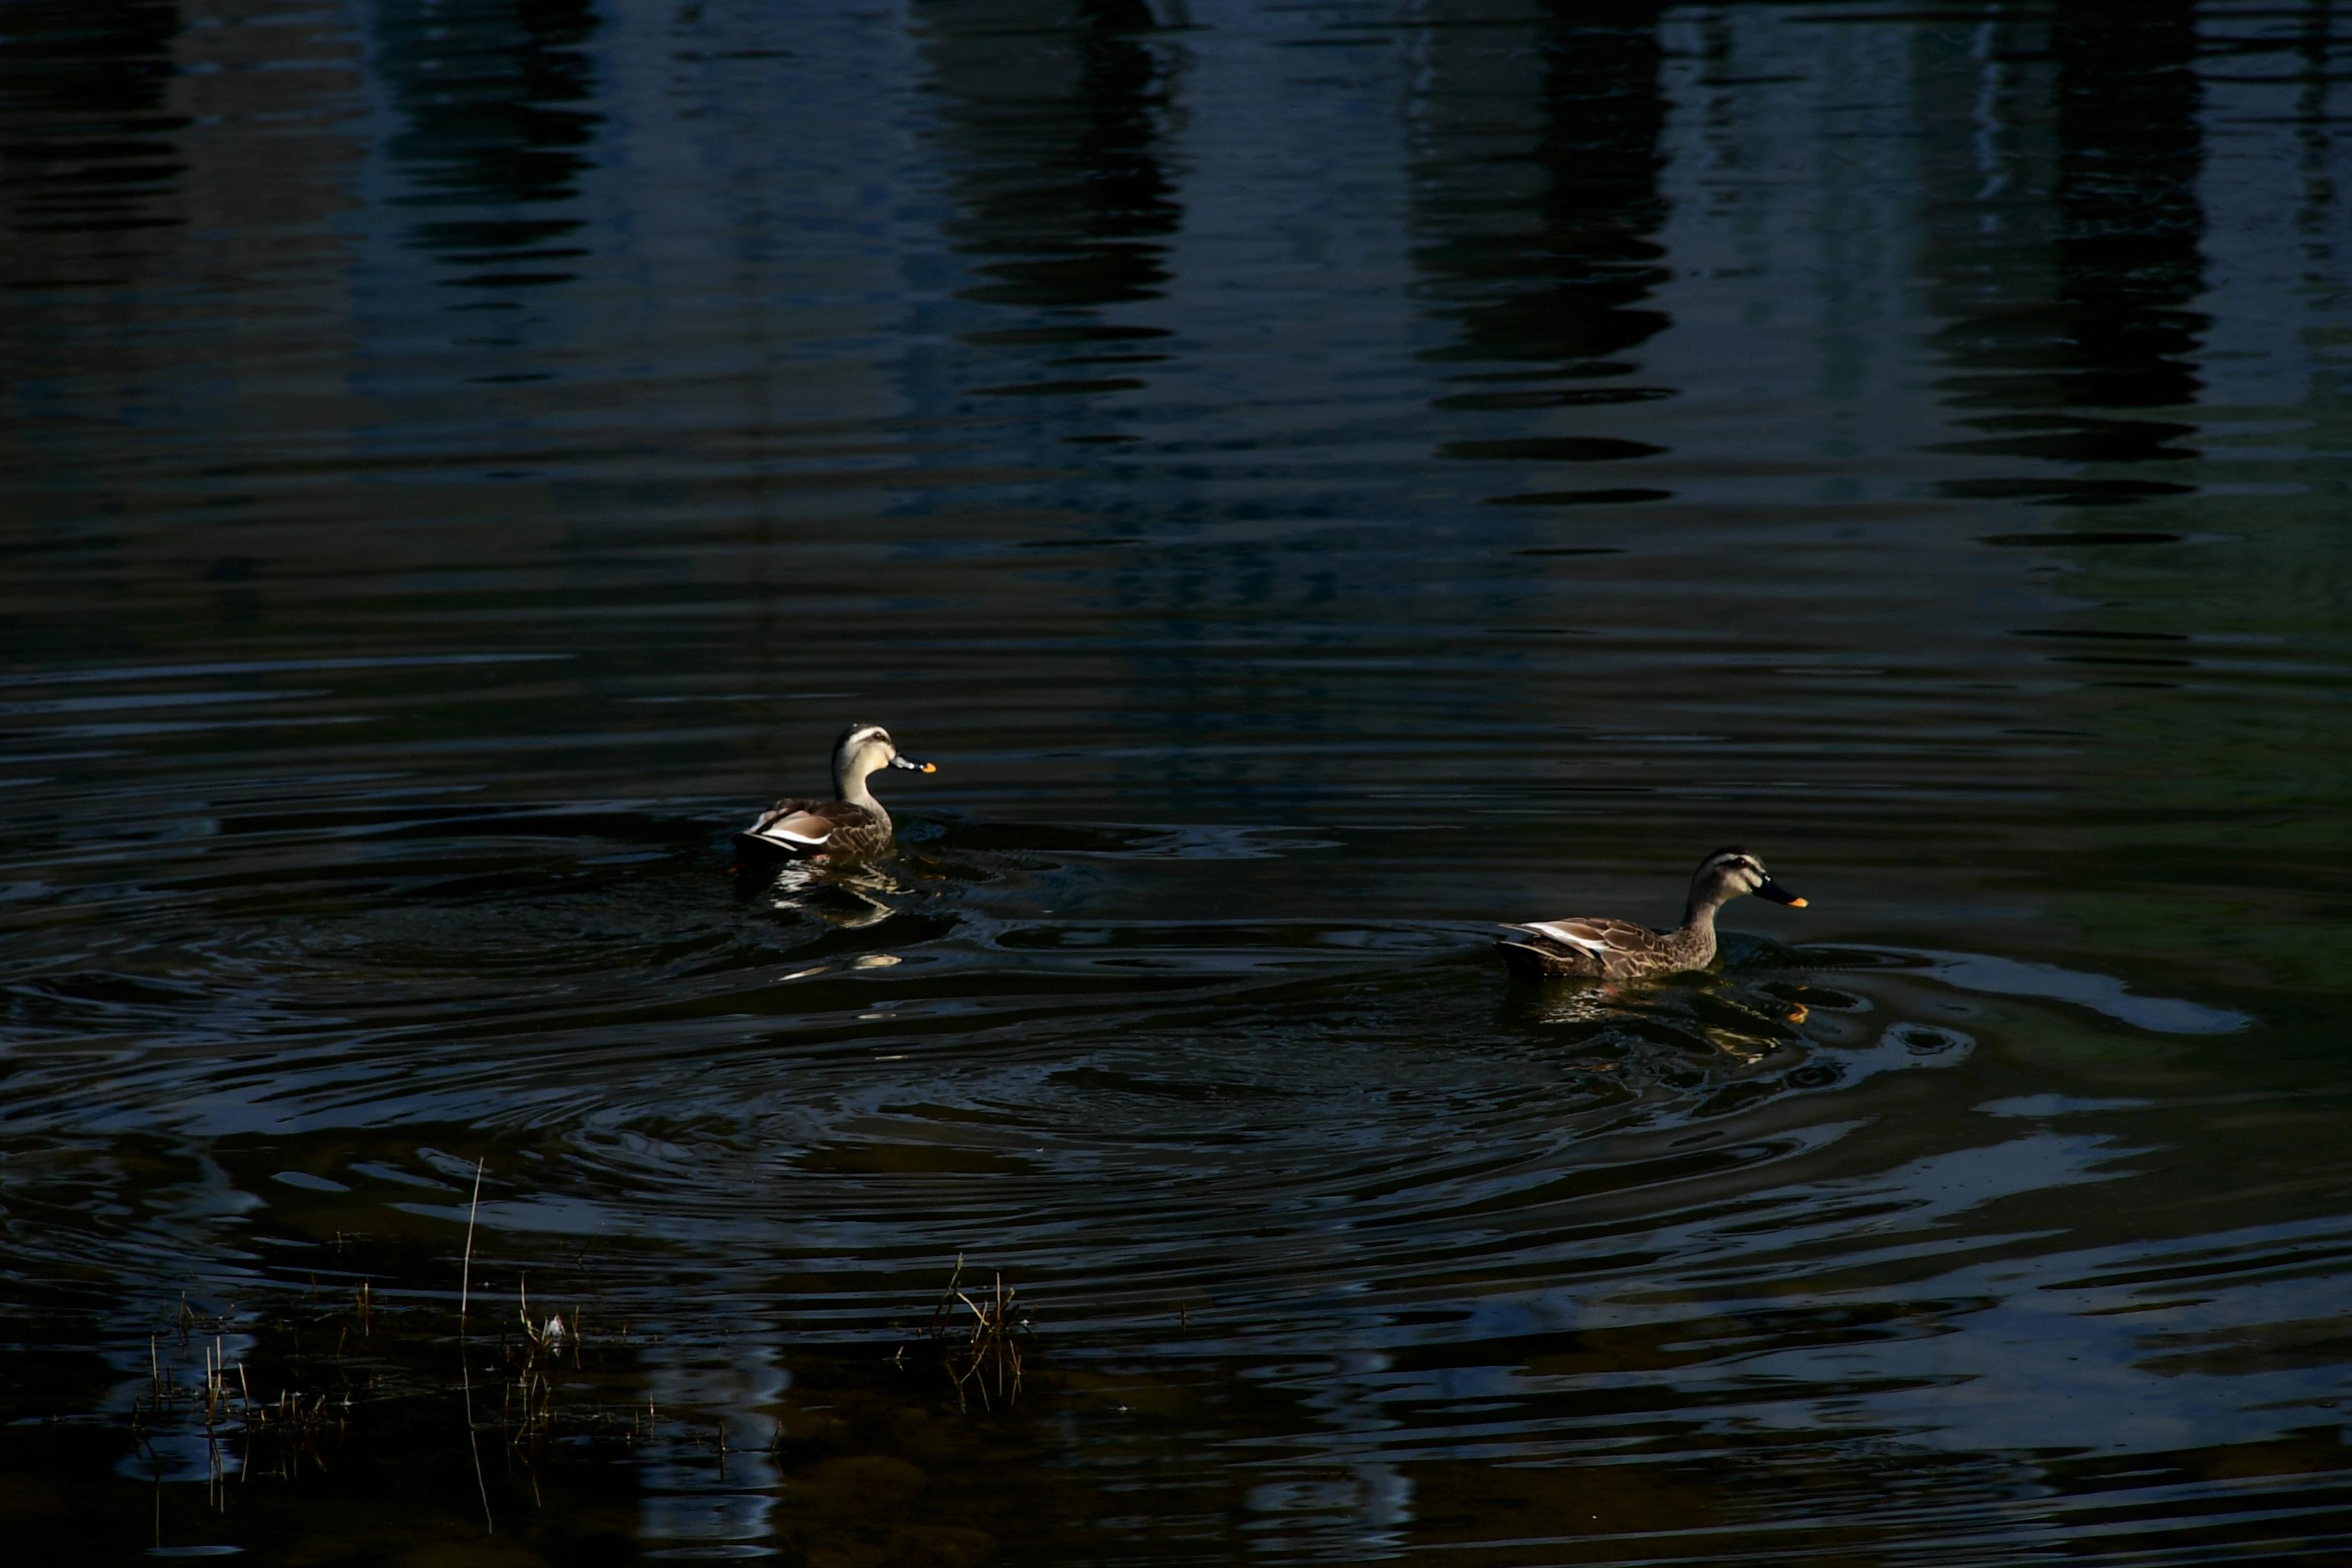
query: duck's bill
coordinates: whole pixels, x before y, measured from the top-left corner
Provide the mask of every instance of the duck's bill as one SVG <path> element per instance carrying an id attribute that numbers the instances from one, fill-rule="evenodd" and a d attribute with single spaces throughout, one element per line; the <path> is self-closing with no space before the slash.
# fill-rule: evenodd
<path id="1" fill-rule="evenodd" d="M 1806 908 L 1809 900 L 1773 880 L 1768 879 L 1755 889 L 1757 895 L 1789 907 L 1797 908 Z"/>
<path id="2" fill-rule="evenodd" d="M 919 762 L 902 756 L 894 756 L 890 764 L 893 768 L 927 773 L 932 773 L 937 772 L 936 764 L 927 762 Z"/>

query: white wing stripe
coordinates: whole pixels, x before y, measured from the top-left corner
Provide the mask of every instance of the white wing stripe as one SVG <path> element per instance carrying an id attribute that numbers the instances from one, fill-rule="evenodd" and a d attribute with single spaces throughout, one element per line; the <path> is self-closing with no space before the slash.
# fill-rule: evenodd
<path id="1" fill-rule="evenodd" d="M 830 832 L 814 837 L 796 834 L 779 826 L 757 831 L 753 836 L 775 841 L 810 847 L 821 847 L 830 838 Z"/>
<path id="2" fill-rule="evenodd" d="M 1559 942 L 1596 953 L 1609 952 L 1609 944 L 1605 942 L 1573 933 L 1558 923 L 1532 922 L 1523 929 L 1537 932 Z"/>

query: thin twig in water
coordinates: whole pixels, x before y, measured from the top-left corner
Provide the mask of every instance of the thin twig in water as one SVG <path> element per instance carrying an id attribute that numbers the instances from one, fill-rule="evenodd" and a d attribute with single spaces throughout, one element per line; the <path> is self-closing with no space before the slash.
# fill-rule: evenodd
<path id="1" fill-rule="evenodd" d="M 461 1274 L 461 1326 L 466 1318 L 469 1298 L 470 1276 L 470 1260 L 473 1246 L 480 1188 L 486 1158 L 478 1160 L 477 1176 L 472 1196 L 464 1258 Z"/>
<path id="2" fill-rule="evenodd" d="M 477 1175 L 469 1214 L 465 1258 L 461 1274 L 460 1341 L 461 1380 L 463 1386 L 469 1449 L 477 1477 L 478 1489 L 485 1513 L 486 1533 L 495 1532 L 495 1523 L 487 1494 L 473 1414 L 466 1327 L 470 1282 L 470 1262 L 485 1158 L 478 1159 Z"/>

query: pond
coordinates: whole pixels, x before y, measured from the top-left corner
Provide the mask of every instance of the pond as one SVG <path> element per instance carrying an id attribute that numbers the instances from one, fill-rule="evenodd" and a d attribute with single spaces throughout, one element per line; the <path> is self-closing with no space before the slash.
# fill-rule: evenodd
<path id="1" fill-rule="evenodd" d="M 325 1561 L 1714 1563 L 2276 1563 L 2352 1554 L 2352 1065 L 2346 1049 L 2352 667 L 2352 22 L 2326 4 L 2078 7 L 1437 0 L 896 0 L 863 6 L 573 0 L 29 0 L 0 13 L 0 1520 L 41 1552 Z M 1593 913 L 1671 924 L 1701 856 L 1736 843 L 1809 901 L 1732 903 L 1712 970 L 1622 987 L 1513 982 L 1492 952 L 1498 922 Z M 835 735 L 879 721 L 937 773 L 884 775 L 898 851 L 872 865 L 738 866 L 731 836 L 778 795 L 823 793 Z"/>

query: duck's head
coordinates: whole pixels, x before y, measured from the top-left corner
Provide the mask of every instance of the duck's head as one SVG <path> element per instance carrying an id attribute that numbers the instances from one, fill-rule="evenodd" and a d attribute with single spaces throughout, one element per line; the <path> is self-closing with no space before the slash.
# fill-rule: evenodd
<path id="1" fill-rule="evenodd" d="M 1716 850 L 1703 860 L 1693 879 L 1692 906 L 1718 906 L 1735 897 L 1752 893 L 1790 907 L 1805 908 L 1808 900 L 1777 883 L 1757 858 L 1734 846 Z"/>
<path id="2" fill-rule="evenodd" d="M 934 763 L 919 762 L 900 755 L 887 730 L 877 724 L 852 724 L 837 740 L 834 753 L 833 767 L 836 790 L 844 799 L 856 799 L 863 792 L 865 780 L 875 773 L 887 767 L 929 773 L 937 772 Z"/>

